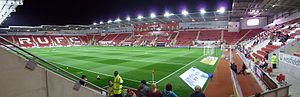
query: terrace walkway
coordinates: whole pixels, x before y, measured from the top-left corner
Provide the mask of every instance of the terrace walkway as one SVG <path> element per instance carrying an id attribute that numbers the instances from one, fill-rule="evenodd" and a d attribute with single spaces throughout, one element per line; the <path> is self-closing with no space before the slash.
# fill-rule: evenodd
<path id="1" fill-rule="evenodd" d="M 254 95 L 256 93 L 261 93 L 262 91 L 261 87 L 259 85 L 256 81 L 254 77 L 253 78 L 252 74 L 249 74 L 245 76 L 241 74 L 237 76 L 239 83 L 240 86 L 244 97 L 248 97 Z M 241 58 L 235 53 L 231 53 L 233 54 L 233 59 L 236 64 L 238 68 L 238 71 L 241 70 L 243 62 Z"/>
<path id="2" fill-rule="evenodd" d="M 233 84 L 231 77 L 230 71 L 229 60 L 225 60 L 224 57 L 225 55 L 229 55 L 229 51 L 224 51 L 224 52 L 216 69 L 214 73 L 214 77 L 210 80 L 209 80 L 207 88 L 205 89 L 205 93 L 207 97 L 229 97 L 234 95 Z M 245 76 L 241 75 L 238 75 L 237 77 L 244 97 L 248 97 L 258 92 L 262 92 L 262 90 L 254 78 L 251 74 L 249 74 Z M 242 66 L 242 61 L 238 55 L 234 53 L 233 54 L 233 59 L 236 64 L 238 68 L 238 70 L 240 70 Z"/>
<path id="3" fill-rule="evenodd" d="M 231 79 L 230 68 L 229 64 L 229 60 L 225 60 L 224 58 L 226 54 L 227 56 L 229 53 L 228 51 L 224 51 L 222 56 L 216 69 L 214 73 L 214 77 L 210 80 L 209 80 L 207 88 L 205 89 L 205 93 L 207 97 L 229 97 L 229 96 L 234 94 L 233 87 L 233 83 Z"/>

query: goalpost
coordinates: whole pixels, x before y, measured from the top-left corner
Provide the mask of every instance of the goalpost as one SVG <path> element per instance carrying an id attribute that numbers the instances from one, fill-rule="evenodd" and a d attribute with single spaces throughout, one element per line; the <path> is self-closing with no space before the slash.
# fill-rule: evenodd
<path id="1" fill-rule="evenodd" d="M 204 55 L 213 55 L 215 52 L 215 47 L 213 46 L 205 46 L 204 45 L 203 50 Z"/>

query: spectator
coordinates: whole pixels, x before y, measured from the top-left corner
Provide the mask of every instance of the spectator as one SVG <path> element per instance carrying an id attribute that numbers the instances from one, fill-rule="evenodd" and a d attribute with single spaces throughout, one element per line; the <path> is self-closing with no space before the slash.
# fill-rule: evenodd
<path id="1" fill-rule="evenodd" d="M 113 97 L 114 95 L 113 88 L 113 84 L 112 80 L 108 80 L 108 90 L 107 88 L 108 93 L 108 97 Z"/>
<path id="2" fill-rule="evenodd" d="M 87 76 L 86 75 L 82 75 L 81 78 L 82 79 L 78 82 L 83 86 L 86 86 L 86 82 L 84 81 L 87 81 Z"/>
<path id="3" fill-rule="evenodd" d="M 235 63 L 231 63 L 231 69 L 237 74 L 238 74 L 237 69 L 237 65 Z"/>
<path id="4" fill-rule="evenodd" d="M 242 68 L 239 73 L 240 74 L 241 74 L 245 75 L 245 71 L 247 68 L 245 64 L 243 62 Z"/>
<path id="5" fill-rule="evenodd" d="M 202 91 L 200 86 L 198 84 L 196 87 L 195 85 L 195 89 L 194 93 L 191 94 L 191 97 L 206 97 L 204 93 Z"/>
<path id="6" fill-rule="evenodd" d="M 268 63 L 264 61 L 261 61 L 259 65 L 260 68 L 265 69 L 268 67 Z"/>
<path id="7" fill-rule="evenodd" d="M 142 80 L 138 88 L 139 96 L 140 97 L 146 97 L 149 90 L 149 89 L 146 83 L 148 83 L 144 80 Z"/>
<path id="8" fill-rule="evenodd" d="M 135 93 L 135 92 L 130 89 L 127 89 L 127 95 L 126 93 L 125 97 L 137 97 Z"/>
<path id="9" fill-rule="evenodd" d="M 261 97 L 261 93 L 255 93 L 254 97 Z"/>
<path id="10" fill-rule="evenodd" d="M 163 97 L 162 93 L 160 92 L 156 85 L 157 84 L 152 84 L 151 88 L 147 95 L 147 97 Z"/>
<path id="11" fill-rule="evenodd" d="M 270 52 L 266 51 L 267 54 L 264 56 L 265 60 L 268 60 L 268 57 L 269 53 Z"/>
<path id="12" fill-rule="evenodd" d="M 275 53 L 274 53 L 271 58 L 272 59 L 271 62 L 272 66 L 273 64 L 273 69 L 274 69 L 278 68 L 276 66 L 277 61 L 277 57 Z"/>
<path id="13" fill-rule="evenodd" d="M 122 87 L 123 81 L 121 77 L 118 72 L 119 71 L 115 71 L 114 74 L 115 78 L 114 79 L 113 87 L 114 97 L 122 97 Z"/>
<path id="14" fill-rule="evenodd" d="M 165 88 L 163 92 L 163 97 L 178 97 L 172 90 L 172 85 L 169 83 L 168 83 Z"/>
<path id="15" fill-rule="evenodd" d="M 256 65 L 257 63 L 257 58 L 253 56 L 253 61 Z"/>

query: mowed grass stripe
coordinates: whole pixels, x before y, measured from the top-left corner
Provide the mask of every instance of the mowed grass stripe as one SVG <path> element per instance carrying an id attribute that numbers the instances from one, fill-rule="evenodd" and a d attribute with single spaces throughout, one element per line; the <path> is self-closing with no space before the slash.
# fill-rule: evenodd
<path id="1" fill-rule="evenodd" d="M 64 56 L 63 54 L 59 54 L 61 58 L 55 59 L 53 60 L 59 61 L 57 60 L 62 59 L 64 64 L 75 64 L 75 66 L 76 66 L 87 69 L 92 69 L 97 68 L 97 69 L 94 70 L 100 70 L 104 71 L 110 71 L 110 73 L 112 69 L 109 68 L 119 68 L 126 69 L 122 71 L 124 72 L 128 72 L 131 70 L 135 70 L 137 71 L 133 71 L 142 75 L 147 74 L 147 72 L 151 72 L 151 68 L 142 69 L 144 68 L 141 68 L 145 66 L 145 67 L 150 65 L 150 67 L 155 68 L 165 68 L 163 67 L 159 67 L 160 65 L 169 67 L 168 64 L 164 64 L 159 62 L 161 60 L 153 60 L 154 64 L 152 63 L 152 65 L 148 63 L 149 64 L 141 63 L 144 64 L 139 66 L 143 66 L 142 67 L 130 65 L 133 64 L 139 64 L 142 62 L 126 61 L 125 63 L 121 61 L 121 62 L 117 60 L 113 59 L 105 61 L 99 62 L 100 61 L 94 62 L 101 65 L 98 69 L 97 67 L 99 66 L 95 65 L 90 65 L 88 64 L 94 64 L 92 63 L 81 63 L 76 61 L 81 60 L 85 58 L 87 58 L 92 59 L 86 62 L 89 62 L 94 61 L 96 60 L 91 58 L 98 58 L 96 57 L 90 57 L 86 55 L 83 57 L 74 55 L 75 54 L 82 54 L 80 53 L 74 53 L 74 51 L 70 50 L 64 51 L 64 50 L 60 52 L 66 53 L 69 52 L 73 52 L 73 55 L 71 53 L 71 57 L 72 56 L 75 56 L 75 60 L 69 60 L 62 57 Z M 175 61 L 175 60 L 180 64 L 185 64 L 185 62 L 179 63 L 182 61 L 177 61 L 178 59 L 182 60 L 186 60 L 184 61 L 189 62 L 193 59 L 186 59 L 183 57 L 175 58 L 177 57 L 171 57 L 167 58 L 161 58 L 166 60 L 163 61 L 168 62 Z M 171 71 L 175 71 L 178 67 L 171 65 L 169 66 L 172 66 L 176 69 L 172 69 L 162 70 L 162 72 L 166 72 L 168 73 Z M 148 48 L 142 48 L 141 52 L 142 51 L 145 49 L 150 49 Z M 155 67 L 155 64 L 159 64 L 159 65 Z M 61 49 L 63 48 L 57 48 L 59 49 L 54 49 L 57 50 Z M 65 54 L 69 57 L 70 55 L 69 54 Z M 126 62 L 130 64 L 129 65 L 125 64 Z M 109 52 L 111 49 L 105 51 Z M 162 50 L 159 50 L 159 52 L 162 52 Z M 160 73 L 163 75 L 166 73 Z M 98 51 L 104 51 L 102 50 L 97 50 Z M 135 68 L 130 68 L 132 66 Z M 128 74 L 129 75 L 132 76 L 132 74 Z M 178 50 L 176 49 L 171 49 L 174 50 Z M 122 49 L 118 51 L 122 51 Z M 152 51 L 150 52 L 154 52 L 156 51 Z M 175 52 L 173 53 L 177 53 L 179 52 Z M 100 58 L 98 59 L 102 59 L 104 58 Z M 95 50 L 93 50 L 93 51 L 97 51 Z M 55 52 L 53 53 L 57 52 L 56 50 Z M 182 52 L 181 56 L 183 54 Z M 85 66 L 87 65 L 89 65 L 89 66 Z M 159 69 L 158 72 L 160 72 Z M 124 74 L 126 76 L 127 74 Z M 138 54 L 141 55 L 143 54 Z M 74 61 L 75 63 L 72 62 Z M 151 49 L 153 49 L 152 47 Z M 83 61 L 85 61 L 84 59 Z M 159 78 L 158 76 L 157 78 Z M 68 63 L 65 63 L 66 62 Z M 106 72 L 107 73 L 109 72 Z"/>
<path id="2" fill-rule="evenodd" d="M 76 68 L 69 67 L 68 71 L 78 76 L 84 74 L 88 76 L 88 80 L 97 85 L 102 87 L 107 85 L 107 80 L 112 80 L 113 71 L 118 70 L 123 78 L 137 80 L 146 80 L 151 81 L 151 76 L 153 67 L 155 70 L 155 79 L 159 80 L 163 78 L 187 64 L 201 56 L 202 56 L 203 49 L 193 49 L 189 51 L 187 48 L 158 48 L 136 47 L 96 47 L 91 46 L 87 47 L 78 47 L 56 48 L 30 49 L 27 49 L 37 55 L 50 61 L 56 62 L 69 65 Z M 176 78 L 175 86 L 175 91 L 182 94 L 181 90 L 186 92 L 192 90 L 188 87 L 181 87 L 179 92 L 177 85 L 184 86 L 181 80 L 177 80 L 178 74 L 183 72 L 191 66 L 189 66 L 186 68 L 181 70 L 169 78 L 168 78 L 157 85 L 161 88 L 162 90 L 166 82 L 173 82 L 175 76 Z M 125 80 L 124 86 L 134 87 L 134 88 L 138 86 L 138 83 L 133 81 Z M 204 71 L 214 69 L 214 66 L 198 66 L 199 68 L 203 67 Z M 97 75 L 101 75 L 101 80 L 96 80 Z M 57 65 L 65 69 L 68 66 Z M 192 67 L 193 65 L 199 62 L 193 62 Z M 180 97 L 186 97 L 181 95 L 179 94 Z M 109 74 L 111 76 L 105 76 Z"/>

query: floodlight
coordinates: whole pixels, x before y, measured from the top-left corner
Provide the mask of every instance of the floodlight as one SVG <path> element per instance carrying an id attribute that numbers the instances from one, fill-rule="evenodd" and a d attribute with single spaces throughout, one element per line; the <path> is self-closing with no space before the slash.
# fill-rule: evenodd
<path id="1" fill-rule="evenodd" d="M 127 17 L 126 20 L 129 21 L 131 20 L 130 17 Z"/>
<path id="2" fill-rule="evenodd" d="M 122 19 L 118 18 L 113 22 L 121 22 L 121 20 Z"/>
<path id="3" fill-rule="evenodd" d="M 168 17 L 174 15 L 173 13 L 165 12 L 164 17 Z"/>
<path id="4" fill-rule="evenodd" d="M 241 17 L 240 20 L 241 18 L 241 20 L 245 18 Z"/>
<path id="5" fill-rule="evenodd" d="M 151 18 L 155 18 L 157 16 L 153 13 L 151 13 L 150 16 Z"/>
<path id="6" fill-rule="evenodd" d="M 189 12 L 185 10 L 182 10 L 182 15 L 186 16 L 187 14 L 188 16 Z"/>
<path id="7" fill-rule="evenodd" d="M 203 9 L 201 9 L 200 12 L 201 14 L 205 14 L 207 12 Z"/>
<path id="8" fill-rule="evenodd" d="M 93 25 L 97 25 L 98 24 L 94 22 Z"/>
<path id="9" fill-rule="evenodd" d="M 222 13 L 226 12 L 225 11 L 225 9 L 226 8 L 222 7 L 218 10 L 217 11 L 217 12 Z"/>
<path id="10" fill-rule="evenodd" d="M 136 18 L 139 19 L 143 19 L 144 17 L 140 15 Z"/>
<path id="11" fill-rule="evenodd" d="M 194 21 L 196 20 L 192 19 L 193 22 L 196 22 Z"/>
<path id="12" fill-rule="evenodd" d="M 100 21 L 99 24 L 103 24 L 103 21 Z"/>
<path id="13" fill-rule="evenodd" d="M 215 18 L 215 21 L 219 20 L 217 19 L 219 18 Z"/>
<path id="14" fill-rule="evenodd" d="M 112 20 L 108 20 L 107 23 L 112 23 Z"/>

